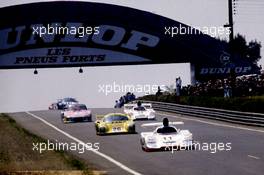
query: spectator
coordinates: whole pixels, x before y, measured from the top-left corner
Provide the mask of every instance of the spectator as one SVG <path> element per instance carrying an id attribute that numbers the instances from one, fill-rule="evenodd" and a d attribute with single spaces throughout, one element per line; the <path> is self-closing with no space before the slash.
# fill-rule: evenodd
<path id="1" fill-rule="evenodd" d="M 120 104 L 118 100 L 117 101 L 116 99 L 114 108 L 120 108 Z"/>
<path id="2" fill-rule="evenodd" d="M 132 92 L 131 97 L 131 101 L 133 101 L 137 98 L 136 97 Z"/>
<path id="3" fill-rule="evenodd" d="M 264 73 L 263 73 L 259 75 L 257 74 L 247 75 L 235 77 L 233 79 L 227 78 L 229 79 L 224 79 L 210 80 L 206 82 L 201 82 L 197 83 L 194 85 L 189 85 L 181 89 L 181 94 L 191 96 L 213 96 L 222 97 L 224 93 L 224 97 L 241 96 L 249 96 L 264 95 Z"/>
<path id="4" fill-rule="evenodd" d="M 128 103 L 136 99 L 136 97 L 133 93 L 129 92 L 127 92 L 127 93 L 119 98 L 119 102 L 117 99 L 115 102 L 115 108 L 120 108 L 124 106 L 124 104 Z"/>
<path id="5" fill-rule="evenodd" d="M 162 93 L 159 85 L 158 88 L 158 89 L 156 93 L 156 96 L 158 96 L 162 95 Z"/>
<path id="6" fill-rule="evenodd" d="M 176 78 L 176 96 L 180 96 L 181 89 L 182 85 L 182 81 L 180 77 Z"/>

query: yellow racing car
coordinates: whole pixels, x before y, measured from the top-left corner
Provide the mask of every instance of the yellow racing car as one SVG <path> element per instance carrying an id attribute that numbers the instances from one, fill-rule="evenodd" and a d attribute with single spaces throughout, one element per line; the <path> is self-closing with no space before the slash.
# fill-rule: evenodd
<path id="1" fill-rule="evenodd" d="M 97 115 L 96 117 L 95 126 L 97 135 L 111 134 L 120 133 L 135 133 L 135 124 L 129 115 L 120 113 L 108 113 L 110 114 L 102 115 Z"/>

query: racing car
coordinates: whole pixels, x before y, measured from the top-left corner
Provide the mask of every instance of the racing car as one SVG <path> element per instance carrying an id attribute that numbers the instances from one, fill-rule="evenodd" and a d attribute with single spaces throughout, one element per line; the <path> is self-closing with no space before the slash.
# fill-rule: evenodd
<path id="1" fill-rule="evenodd" d="M 150 103 L 142 103 L 142 107 L 143 105 L 146 109 L 150 111 L 154 112 L 156 111 L 152 108 L 152 104 Z"/>
<path id="2" fill-rule="evenodd" d="M 50 110 L 57 110 L 58 108 L 58 107 L 57 103 L 53 103 L 47 108 Z"/>
<path id="3" fill-rule="evenodd" d="M 124 104 L 124 113 L 129 114 L 131 113 L 133 109 L 136 105 L 134 104 Z"/>
<path id="4" fill-rule="evenodd" d="M 86 106 L 87 105 L 81 104 L 71 104 L 73 105 L 69 105 L 69 107 L 63 111 L 61 112 L 61 116 L 62 120 L 64 123 L 77 122 L 85 121 L 86 122 L 92 121 L 92 115 L 91 110 L 88 110 Z"/>
<path id="5" fill-rule="evenodd" d="M 126 113 L 130 113 L 132 111 L 134 107 L 138 106 L 138 103 L 127 103 L 129 104 L 124 104 L 124 112 Z M 150 111 L 154 112 L 156 111 L 152 108 L 152 104 L 150 103 L 142 103 L 141 105 L 146 108 L 146 109 Z"/>
<path id="6" fill-rule="evenodd" d="M 109 134 L 122 133 L 135 133 L 135 124 L 128 114 L 116 113 L 108 113 L 110 114 L 102 115 L 97 115 L 97 121 L 96 119 L 95 124 L 96 134 L 99 135 Z"/>
<path id="7" fill-rule="evenodd" d="M 130 115 L 133 120 L 142 119 L 146 119 L 155 120 L 155 112 L 152 108 L 151 104 L 147 103 L 143 103 L 139 102 L 136 104 L 126 104 L 124 107 L 124 111 L 125 113 Z"/>
<path id="8" fill-rule="evenodd" d="M 180 149 L 184 148 L 185 149 L 192 148 L 193 146 L 193 137 L 192 133 L 188 130 L 181 130 L 176 128 L 175 125 L 179 125 L 184 123 L 182 122 L 169 122 L 168 118 L 163 118 L 163 123 L 151 123 L 143 124 L 142 127 L 151 126 L 157 126 L 157 127 L 154 131 L 150 132 L 142 132 L 140 135 L 140 142 L 143 150 L 145 151 L 160 150 L 164 149 L 162 150 Z"/>
<path id="9" fill-rule="evenodd" d="M 66 98 L 60 99 L 58 99 L 56 103 L 52 103 L 49 107 L 49 110 L 53 110 L 57 109 L 62 110 L 66 109 L 70 106 L 69 105 L 77 104 L 79 103 L 75 98 L 67 97 Z"/>

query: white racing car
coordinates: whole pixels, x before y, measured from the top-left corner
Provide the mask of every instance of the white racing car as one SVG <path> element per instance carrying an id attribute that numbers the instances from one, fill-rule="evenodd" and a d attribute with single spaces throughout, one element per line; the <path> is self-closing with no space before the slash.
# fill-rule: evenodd
<path id="1" fill-rule="evenodd" d="M 133 109 L 136 105 L 137 104 L 124 104 L 124 113 L 129 114 L 131 113 Z"/>
<path id="2" fill-rule="evenodd" d="M 124 113 L 129 114 L 133 120 L 142 119 L 156 120 L 155 119 L 155 112 L 153 108 L 152 110 L 152 105 L 149 103 L 140 103 L 136 104 L 125 104 L 124 107 Z"/>
<path id="3" fill-rule="evenodd" d="M 77 104 L 79 103 L 75 98 L 67 97 L 65 98 L 56 100 L 58 101 L 57 102 L 53 103 L 49 106 L 49 110 L 58 110 L 56 109 L 60 110 L 64 110 L 68 108 L 70 104 L 71 105 Z"/>
<path id="4" fill-rule="evenodd" d="M 167 118 L 163 118 L 163 123 L 151 123 L 143 124 L 142 127 L 149 126 L 157 126 L 157 128 L 152 132 L 142 132 L 140 135 L 140 141 L 143 151 L 159 150 L 163 149 L 169 151 L 173 149 L 180 149 L 184 148 L 185 149 L 192 148 L 193 146 L 193 138 L 192 133 L 188 130 L 183 130 L 177 129 L 174 125 L 184 124 L 182 123 L 184 122 L 169 122 Z"/>

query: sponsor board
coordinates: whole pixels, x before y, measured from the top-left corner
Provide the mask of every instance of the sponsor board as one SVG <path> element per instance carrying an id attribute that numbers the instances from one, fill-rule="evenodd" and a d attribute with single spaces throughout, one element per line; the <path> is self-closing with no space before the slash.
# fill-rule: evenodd
<path id="1" fill-rule="evenodd" d="M 48 65 L 54 65 L 54 64 L 63 66 L 64 65 L 77 65 L 75 64 L 84 65 L 98 65 L 102 64 L 123 63 L 148 62 L 151 61 L 150 60 L 136 56 L 118 52 L 100 49 L 92 48 L 68 47 L 60 47 L 58 48 L 48 48 L 34 49 L 19 51 L 18 52 L 5 54 L 0 56 L 0 64 L 7 67 L 16 65 L 21 66 L 30 66 L 30 65 L 34 66 L 39 65 L 39 66 Z"/>
<path id="2" fill-rule="evenodd" d="M 106 65 L 153 64 L 168 63 L 192 63 L 205 62 L 219 56 L 221 50 L 226 49 L 224 45 L 219 44 L 219 41 L 207 35 L 202 34 L 198 35 L 183 35 L 175 37 L 167 36 L 164 32 L 164 27 L 169 26 L 178 26 L 189 27 L 179 22 L 151 13 L 131 8 L 108 4 L 85 2 L 56 1 L 54 2 L 41 2 L 0 8 L 0 16 L 5 16 L 5 20 L 0 25 L 0 68 L 4 69 L 11 68 L 64 67 Z"/>

